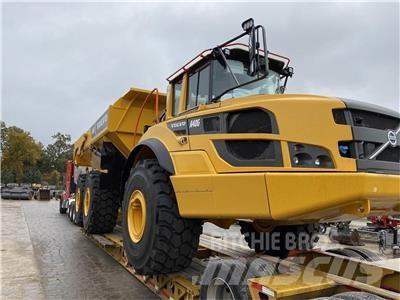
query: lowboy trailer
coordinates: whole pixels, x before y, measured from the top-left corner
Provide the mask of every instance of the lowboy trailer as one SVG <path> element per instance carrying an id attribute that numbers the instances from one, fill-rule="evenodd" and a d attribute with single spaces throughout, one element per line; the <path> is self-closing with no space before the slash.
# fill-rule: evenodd
<path id="1" fill-rule="evenodd" d="M 134 268 L 128 263 L 124 250 L 121 230 L 118 225 L 113 233 L 103 234 L 84 234 L 118 262 L 126 270 L 162 299 L 170 300 L 215 299 L 252 299 L 256 300 L 269 299 L 346 299 L 358 300 L 400 299 L 400 265 L 395 268 L 387 267 L 384 260 L 372 252 L 362 248 L 354 247 L 324 251 L 316 249 L 309 251 L 300 251 L 283 260 L 267 255 L 258 255 L 248 247 L 206 235 L 201 235 L 198 251 L 189 267 L 179 272 L 170 274 L 142 275 L 136 273 Z"/>

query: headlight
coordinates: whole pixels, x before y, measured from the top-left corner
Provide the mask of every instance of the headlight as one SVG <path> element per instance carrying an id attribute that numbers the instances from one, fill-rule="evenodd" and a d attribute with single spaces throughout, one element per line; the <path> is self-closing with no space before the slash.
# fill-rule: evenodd
<path id="1" fill-rule="evenodd" d="M 322 147 L 305 144 L 297 143 L 289 143 L 289 148 L 291 160 L 292 167 L 319 168 L 334 168 L 334 165 L 328 151 Z"/>

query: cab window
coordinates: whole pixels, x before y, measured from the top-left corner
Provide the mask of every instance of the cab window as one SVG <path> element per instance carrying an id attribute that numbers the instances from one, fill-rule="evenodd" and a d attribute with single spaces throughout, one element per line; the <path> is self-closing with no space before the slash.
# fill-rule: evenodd
<path id="1" fill-rule="evenodd" d="M 176 82 L 173 87 L 173 99 L 172 114 L 173 116 L 177 115 L 179 111 L 180 99 L 181 92 L 182 88 L 182 80 Z"/>
<path id="2" fill-rule="evenodd" d="M 206 104 L 209 100 L 209 91 L 210 71 L 210 67 L 208 64 L 207 66 L 189 76 L 188 92 L 187 107 L 188 110 L 201 104 Z"/>

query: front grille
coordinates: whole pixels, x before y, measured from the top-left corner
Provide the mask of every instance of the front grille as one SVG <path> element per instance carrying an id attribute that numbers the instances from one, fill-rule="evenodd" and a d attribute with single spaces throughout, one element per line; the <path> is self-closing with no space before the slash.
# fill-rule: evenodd
<path id="1" fill-rule="evenodd" d="M 399 125 L 399 119 L 389 116 L 378 113 L 367 111 L 351 109 L 350 111 L 352 119 L 354 126 L 364 127 L 385 130 L 396 129 Z"/>
<path id="2" fill-rule="evenodd" d="M 384 130 L 392 130 L 400 126 L 400 119 L 395 117 L 386 115 L 379 113 L 368 111 L 356 109 L 333 109 L 333 115 L 334 119 L 337 124 L 345 124 L 359 127 L 363 127 Z"/>
<path id="3" fill-rule="evenodd" d="M 350 158 L 361 159 L 368 159 L 377 149 L 383 145 L 383 143 L 379 143 L 360 141 L 355 141 L 353 142 L 349 142 L 339 143 L 339 148 L 341 156 Z M 376 161 L 395 162 L 399 162 L 400 152 L 400 147 L 394 147 L 388 146 L 378 155 L 377 155 L 375 159 Z M 345 145 L 348 147 L 349 151 L 343 151 L 343 147 Z"/>
<path id="4" fill-rule="evenodd" d="M 388 143 L 388 132 L 397 130 L 400 125 L 400 119 L 396 117 L 375 112 L 357 109 L 340 109 L 333 111 L 333 118 L 337 124 L 344 124 L 352 126 L 353 137 L 353 141 L 340 141 L 338 146 L 341 156 L 356 159 L 358 170 L 371 172 L 390 173 L 394 173 L 398 174 L 400 171 L 400 144 L 397 140 L 397 145 L 394 147 Z M 377 155 L 375 154 L 378 149 L 385 145 L 384 149 Z"/>
<path id="5" fill-rule="evenodd" d="M 376 157 L 376 160 L 381 161 L 395 162 L 399 162 L 400 160 L 400 147 L 394 147 L 396 148 L 391 147 L 387 147 L 385 150 Z"/>

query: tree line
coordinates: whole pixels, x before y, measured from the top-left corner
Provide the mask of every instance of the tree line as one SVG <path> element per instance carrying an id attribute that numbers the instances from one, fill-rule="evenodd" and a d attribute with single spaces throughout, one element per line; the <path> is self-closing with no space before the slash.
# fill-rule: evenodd
<path id="1" fill-rule="evenodd" d="M 66 161 L 72 157 L 72 150 L 71 137 L 69 134 L 57 133 L 52 136 L 53 142 L 46 146 L 39 142 L 35 141 L 29 132 L 15 126 L 6 127 L 5 122 L 1 121 L 1 183 L 40 183 L 43 185 L 55 185 L 59 188 L 62 188 L 63 176 L 65 171 Z"/>

